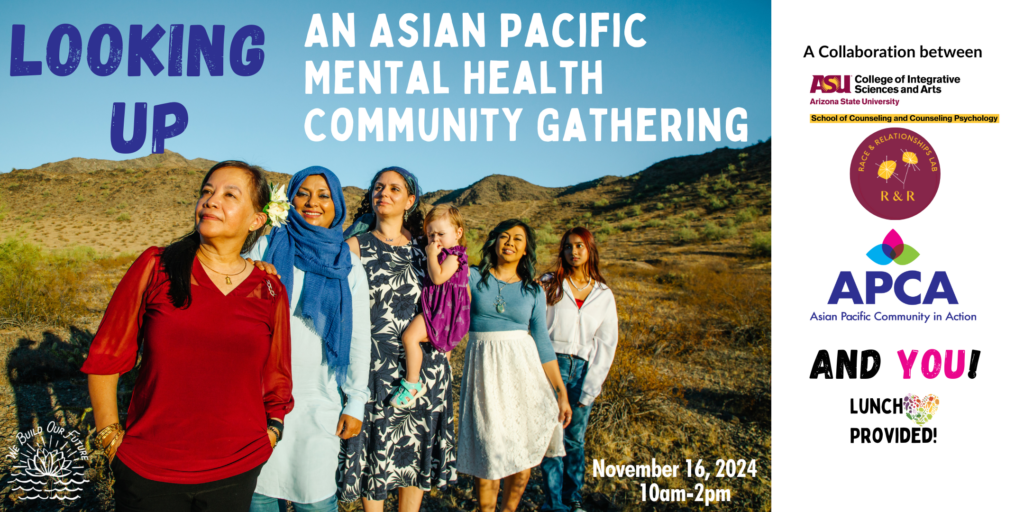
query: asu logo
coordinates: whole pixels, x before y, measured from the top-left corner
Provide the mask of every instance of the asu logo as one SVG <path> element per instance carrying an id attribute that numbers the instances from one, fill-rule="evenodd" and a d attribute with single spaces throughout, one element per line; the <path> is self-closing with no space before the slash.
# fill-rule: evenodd
<path id="1" fill-rule="evenodd" d="M 814 75 L 813 78 L 810 93 L 814 93 L 820 91 L 824 93 L 850 93 L 850 75 Z"/>

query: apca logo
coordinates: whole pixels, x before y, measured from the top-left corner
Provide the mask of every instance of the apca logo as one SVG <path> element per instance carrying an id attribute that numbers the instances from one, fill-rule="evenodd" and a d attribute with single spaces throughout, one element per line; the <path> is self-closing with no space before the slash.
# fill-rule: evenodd
<path id="1" fill-rule="evenodd" d="M 914 288 L 911 282 L 921 283 L 922 277 L 921 272 L 912 270 L 901 273 L 895 279 L 888 272 L 876 271 L 865 272 L 865 295 L 862 295 L 851 271 L 841 271 L 828 300 L 828 304 L 838 304 L 840 300 L 849 299 L 854 304 L 875 304 L 877 295 L 893 292 L 899 301 L 908 305 L 931 304 L 936 300 L 944 300 L 949 304 L 958 304 L 957 298 L 945 271 L 935 271 L 923 298 L 907 288 Z M 868 258 L 878 265 L 887 265 L 894 262 L 898 265 L 906 265 L 917 259 L 920 253 L 908 244 L 905 244 L 900 236 L 895 230 L 891 230 L 884 239 L 882 244 L 876 245 L 867 254 Z"/>
<path id="2" fill-rule="evenodd" d="M 877 245 L 870 250 L 867 255 L 872 261 L 880 265 L 887 265 L 890 263 L 895 263 L 899 265 L 906 265 L 916 260 L 920 254 L 912 247 L 908 244 L 905 244 L 900 236 L 895 230 L 891 230 L 886 236 L 882 244 Z"/>
<path id="3" fill-rule="evenodd" d="M 812 81 L 810 93 L 820 92 L 825 93 L 851 93 L 851 85 L 850 75 L 814 75 Z"/>
<path id="4" fill-rule="evenodd" d="M 49 500 L 70 501 L 77 500 L 83 484 L 90 481 L 84 477 L 88 461 L 88 456 L 78 430 L 64 428 L 52 421 L 46 427 L 47 437 L 41 426 L 18 434 L 16 445 L 10 446 L 6 457 L 17 460 L 10 476 L 16 481 L 12 491 L 23 491 L 23 495 L 19 496 L 18 500 Z"/>

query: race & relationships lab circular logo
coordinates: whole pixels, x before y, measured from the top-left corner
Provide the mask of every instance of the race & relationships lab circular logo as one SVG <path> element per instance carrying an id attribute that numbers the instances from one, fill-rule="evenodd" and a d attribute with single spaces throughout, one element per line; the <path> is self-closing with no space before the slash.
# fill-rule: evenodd
<path id="1" fill-rule="evenodd" d="M 941 175 L 939 163 L 935 150 L 927 140 L 915 132 L 904 128 L 894 127 L 879 130 L 865 139 L 856 150 L 851 163 L 850 176 L 852 189 L 861 205 L 872 214 L 887 220 L 902 220 L 915 216 L 926 208 L 933 200 L 938 190 Z"/>

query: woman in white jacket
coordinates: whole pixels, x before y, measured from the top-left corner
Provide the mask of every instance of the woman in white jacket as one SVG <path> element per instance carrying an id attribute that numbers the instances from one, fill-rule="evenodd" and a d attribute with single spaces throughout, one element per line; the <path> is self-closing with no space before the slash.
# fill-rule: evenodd
<path id="1" fill-rule="evenodd" d="M 599 395 L 613 360 L 618 340 L 618 320 L 614 296 L 600 273 L 598 249 L 593 236 L 586 228 L 576 227 L 566 232 L 561 240 L 556 270 L 542 277 L 547 297 L 547 326 L 572 409 L 572 421 L 564 431 L 565 457 L 545 457 L 541 464 L 544 477 L 546 495 L 541 511 L 583 511 L 581 490 L 584 478 L 584 436 L 593 401 Z"/>

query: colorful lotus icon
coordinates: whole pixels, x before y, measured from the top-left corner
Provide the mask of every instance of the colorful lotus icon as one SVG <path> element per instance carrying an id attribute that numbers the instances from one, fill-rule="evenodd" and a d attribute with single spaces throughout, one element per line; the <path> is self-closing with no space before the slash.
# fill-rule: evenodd
<path id="1" fill-rule="evenodd" d="M 900 236 L 895 230 L 891 230 L 884 239 L 882 244 L 876 246 L 869 251 L 867 255 L 874 263 L 881 265 L 887 265 L 892 262 L 894 262 L 899 265 L 906 265 L 916 260 L 920 253 L 908 244 L 905 244 Z"/>

